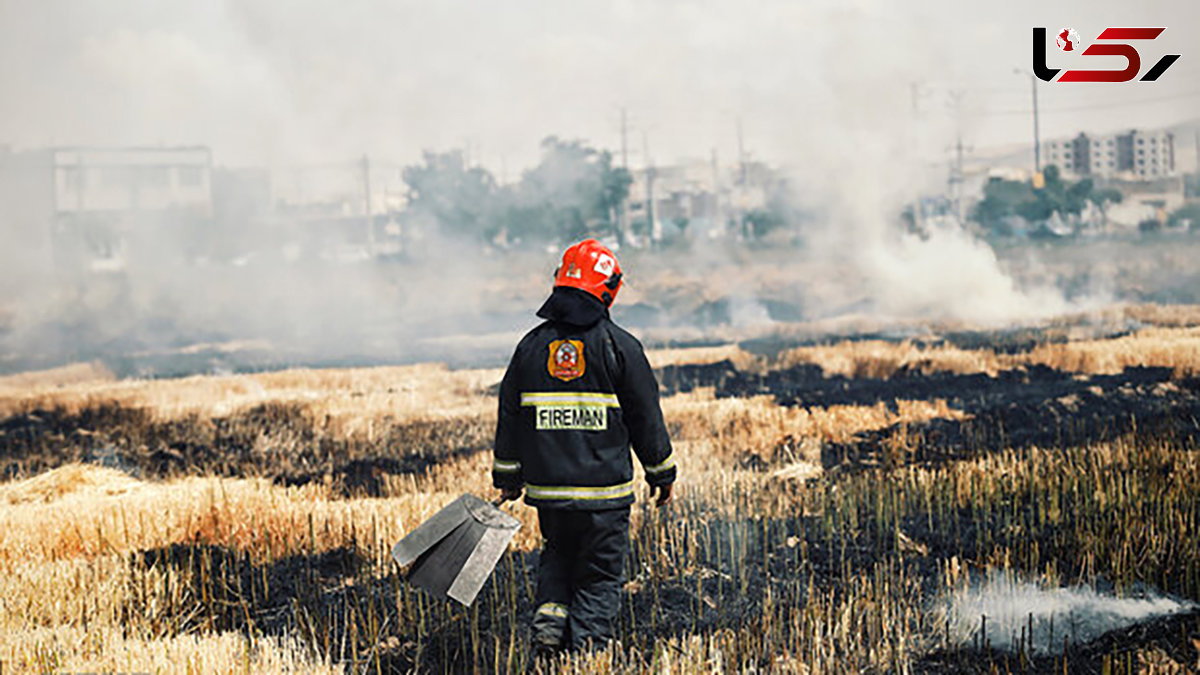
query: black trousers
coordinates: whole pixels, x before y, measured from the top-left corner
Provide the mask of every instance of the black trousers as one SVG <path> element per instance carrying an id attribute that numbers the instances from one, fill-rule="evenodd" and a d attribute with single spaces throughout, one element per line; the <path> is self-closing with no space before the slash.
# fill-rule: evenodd
<path id="1" fill-rule="evenodd" d="M 630 507 L 596 511 L 574 511 L 538 508 L 539 524 L 545 542 L 539 558 L 537 600 L 533 624 L 534 641 L 544 646 L 582 648 L 590 644 L 599 646 L 613 637 L 615 620 L 620 608 L 623 565 L 629 546 Z"/>

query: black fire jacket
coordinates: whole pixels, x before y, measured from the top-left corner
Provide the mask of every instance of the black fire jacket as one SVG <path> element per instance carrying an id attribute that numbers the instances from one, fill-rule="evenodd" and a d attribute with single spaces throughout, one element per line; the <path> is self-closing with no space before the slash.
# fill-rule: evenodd
<path id="1" fill-rule="evenodd" d="M 633 467 L 630 452 L 631 442 L 651 485 L 670 484 L 676 477 L 675 461 L 661 411 L 657 381 L 638 340 L 610 321 L 605 306 L 586 292 L 559 286 L 537 314 L 546 319 L 519 342 L 500 387 L 499 413 L 494 448 L 493 481 L 497 488 L 525 488 L 525 502 L 531 506 L 579 510 L 597 510 L 627 506 L 634 501 Z"/>

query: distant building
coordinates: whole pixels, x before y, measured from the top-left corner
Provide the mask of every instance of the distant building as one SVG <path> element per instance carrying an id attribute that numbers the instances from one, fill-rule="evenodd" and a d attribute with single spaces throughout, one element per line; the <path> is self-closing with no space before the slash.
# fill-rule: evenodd
<path id="1" fill-rule="evenodd" d="M 1063 172 L 1077 176 L 1118 177 L 1145 180 L 1153 180 L 1174 175 L 1176 170 L 1174 135 L 1166 131 L 1149 131 L 1134 129 L 1121 134 L 1103 135 L 1090 135 L 1082 133 L 1072 139 L 1047 141 L 1042 150 L 1045 165 L 1057 165 Z"/>
<path id="2" fill-rule="evenodd" d="M 728 233 L 729 220 L 738 221 L 748 212 L 766 208 L 769 194 L 780 186 L 782 179 L 776 170 L 762 162 L 748 162 L 737 167 L 714 166 L 713 161 L 696 159 L 659 167 L 635 170 L 625 208 L 632 221 L 648 222 L 652 224 L 651 238 L 658 240 L 664 227 L 677 234 L 680 229 L 698 225 L 692 232 L 703 230 L 706 236 L 722 236 Z"/>
<path id="3" fill-rule="evenodd" d="M 60 214 L 136 213 L 175 211 L 206 217 L 212 214 L 212 161 L 210 149 L 203 147 L 178 148 L 59 148 L 50 150 L 53 175 L 56 212 Z"/>
<path id="4" fill-rule="evenodd" d="M 207 147 L 138 147 L 120 148 L 62 147 L 18 152 L 0 152 L 0 196 L 22 239 L 32 242 L 45 242 L 55 260 L 65 268 L 119 269 L 125 262 L 127 234 L 132 228 L 178 227 L 185 224 L 210 221 L 213 215 L 212 156 Z"/>

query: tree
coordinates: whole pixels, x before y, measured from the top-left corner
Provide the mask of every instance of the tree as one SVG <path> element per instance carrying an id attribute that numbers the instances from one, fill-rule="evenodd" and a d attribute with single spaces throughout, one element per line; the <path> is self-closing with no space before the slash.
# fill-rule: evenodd
<path id="1" fill-rule="evenodd" d="M 477 167 L 467 167 L 461 152 L 456 150 L 443 153 L 424 151 L 422 164 L 403 168 L 402 177 L 408 188 L 409 209 L 418 215 L 430 218 L 440 226 L 453 233 L 489 237 L 495 233 L 495 227 L 489 222 L 496 185 L 493 177 L 487 170 Z"/>
<path id="2" fill-rule="evenodd" d="M 562 241 L 592 235 L 615 233 L 622 206 L 628 195 L 632 178 L 627 170 L 613 167 L 611 153 L 594 149 L 577 140 L 564 140 L 551 135 L 541 142 L 542 155 L 538 165 L 526 172 L 515 189 L 505 191 L 502 196 L 504 203 L 500 219 L 511 235 L 521 238 L 548 241 Z"/>
<path id="3" fill-rule="evenodd" d="M 432 221 L 449 232 L 480 237 L 495 241 L 501 232 L 510 241 L 551 242 L 614 234 L 633 179 L 628 170 L 612 167 L 612 153 L 597 150 L 577 140 L 564 140 L 551 135 L 541 142 L 541 157 L 537 166 L 525 172 L 517 185 L 499 187 L 491 174 L 482 168 L 466 166 L 461 152 L 424 152 L 422 163 L 404 168 L 402 175 L 407 187 L 410 215 Z"/>
<path id="4" fill-rule="evenodd" d="M 1090 201 L 1096 205 L 1100 211 L 1103 224 L 1108 225 L 1107 214 L 1107 207 L 1112 204 L 1117 204 L 1123 202 L 1123 196 L 1121 192 L 1113 188 L 1104 188 L 1094 191 L 1089 197 Z"/>
<path id="5" fill-rule="evenodd" d="M 1200 197 L 1200 172 L 1185 175 L 1184 182 L 1185 198 L 1192 199 Z"/>
<path id="6" fill-rule="evenodd" d="M 1065 216 L 1081 214 L 1089 201 L 1096 204 L 1106 219 L 1105 208 L 1107 204 L 1121 202 L 1121 193 L 1111 188 L 1096 190 L 1092 178 L 1084 178 L 1074 183 L 1064 180 L 1057 166 L 1051 164 L 1043 171 L 1043 187 L 1036 188 L 1024 181 L 1011 181 L 996 177 L 991 178 L 984 187 L 984 197 L 975 207 L 972 217 L 986 227 L 995 231 L 1003 230 L 1003 219 L 1016 214 L 1030 222 L 1039 222 L 1047 220 L 1055 213 Z"/>
<path id="7" fill-rule="evenodd" d="M 604 151 L 601 156 L 601 171 L 602 189 L 601 208 L 615 231 L 621 221 L 625 202 L 628 197 L 633 180 L 632 176 L 628 170 L 622 167 L 613 168 L 611 164 L 612 160 L 610 152 Z"/>
<path id="8" fill-rule="evenodd" d="M 976 205 L 971 217 L 986 227 L 995 231 L 1002 227 L 1004 219 L 1018 214 L 1018 206 L 1035 200 L 1034 191 L 1028 182 L 1007 180 L 999 177 L 991 177 L 984 187 L 984 197 Z"/>
<path id="9" fill-rule="evenodd" d="M 1170 214 L 1167 222 L 1173 227 L 1186 227 L 1193 231 L 1200 229 L 1200 202 L 1191 202 L 1185 204 Z"/>
<path id="10" fill-rule="evenodd" d="M 787 225 L 787 219 L 781 209 L 767 207 L 769 208 L 752 209 L 745 213 L 744 220 L 753 238 L 760 239 L 775 230 Z"/>

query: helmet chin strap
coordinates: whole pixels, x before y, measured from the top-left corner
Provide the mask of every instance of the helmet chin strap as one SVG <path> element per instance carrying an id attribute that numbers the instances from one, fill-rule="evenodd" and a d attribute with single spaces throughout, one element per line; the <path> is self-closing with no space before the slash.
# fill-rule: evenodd
<path id="1" fill-rule="evenodd" d="M 620 284 L 623 275 L 619 272 L 611 275 L 604 283 L 604 285 L 615 293 Z M 612 293 L 606 291 L 602 293 L 601 298 L 606 307 L 610 307 L 615 298 Z"/>

